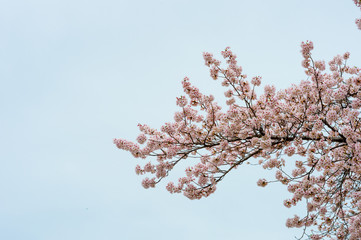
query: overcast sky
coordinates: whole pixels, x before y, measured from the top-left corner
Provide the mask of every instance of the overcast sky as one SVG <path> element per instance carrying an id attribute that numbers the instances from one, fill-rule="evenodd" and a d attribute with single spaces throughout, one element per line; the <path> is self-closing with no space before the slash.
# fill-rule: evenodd
<path id="1" fill-rule="evenodd" d="M 218 82 L 211 80 L 202 58 L 202 51 L 214 52 L 216 56 L 228 45 L 237 55 L 246 75 L 263 75 L 263 84 L 273 84 L 279 89 L 298 83 L 305 78 L 301 65 L 300 42 L 311 39 L 315 46 L 314 55 L 316 59 L 330 60 L 334 55 L 351 52 L 350 64 L 361 66 L 361 31 L 357 30 L 354 20 L 361 15 L 351 0 L 279 0 L 267 1 L 233 0 L 218 1 L 206 0 L 132 0 L 0 0 L 0 133 L 0 239 L 17 240 L 85 240 L 202 239 L 288 240 L 301 235 L 299 230 L 286 228 L 285 221 L 295 213 L 304 213 L 302 209 L 286 209 L 282 203 L 289 195 L 285 188 L 277 184 L 262 189 L 256 186 L 256 180 L 272 174 L 258 167 L 245 166 L 236 170 L 221 182 L 215 194 L 206 199 L 192 201 L 181 195 L 170 195 L 162 184 L 156 189 L 146 190 L 141 187 L 141 177 L 135 175 L 134 166 L 143 162 L 118 149 L 112 143 L 113 138 L 135 139 L 138 134 L 137 123 L 146 123 L 155 128 L 173 119 L 173 112 L 177 111 L 174 98 L 182 94 L 181 81 L 185 75 L 206 94 L 213 94 L 223 102 L 223 89 Z M 181 176 L 183 170 L 176 170 L 171 178 Z"/>

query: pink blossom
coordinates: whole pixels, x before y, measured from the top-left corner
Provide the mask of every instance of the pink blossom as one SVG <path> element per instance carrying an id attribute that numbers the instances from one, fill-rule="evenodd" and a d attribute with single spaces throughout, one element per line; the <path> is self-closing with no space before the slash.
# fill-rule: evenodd
<path id="1" fill-rule="evenodd" d="M 143 144 L 147 139 L 146 135 L 144 134 L 140 134 L 137 138 L 137 142 L 141 144 Z"/>
<path id="2" fill-rule="evenodd" d="M 256 86 L 258 86 L 262 83 L 261 82 L 262 77 L 258 76 L 257 77 L 253 77 L 251 81 L 252 84 Z"/>
<path id="3" fill-rule="evenodd" d="M 179 97 L 181 98 L 177 98 L 177 105 L 181 107 L 185 107 L 187 104 L 187 99 L 183 96 Z"/>
<path id="4" fill-rule="evenodd" d="M 284 206 L 287 206 L 285 207 L 289 208 L 293 205 L 292 204 L 291 200 L 284 200 Z"/>
<path id="5" fill-rule="evenodd" d="M 260 179 L 257 181 L 257 185 L 261 187 L 265 187 L 268 183 L 265 179 Z"/>
<path id="6" fill-rule="evenodd" d="M 361 18 L 359 18 L 355 20 L 355 22 L 359 30 L 360 29 L 361 31 Z"/>

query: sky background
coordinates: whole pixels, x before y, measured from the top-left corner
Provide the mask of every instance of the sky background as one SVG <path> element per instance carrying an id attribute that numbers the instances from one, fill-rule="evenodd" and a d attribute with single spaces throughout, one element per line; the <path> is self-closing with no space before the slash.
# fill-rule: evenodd
<path id="1" fill-rule="evenodd" d="M 0 174 L 0 239 L 15 240 L 85 240 L 200 239 L 221 239 L 288 240 L 301 235 L 299 230 L 285 228 L 285 221 L 295 213 L 304 213 L 302 208 L 283 208 L 283 200 L 290 196 L 282 185 L 274 184 L 266 188 L 256 187 L 256 181 L 260 178 L 274 175 L 258 167 L 244 166 L 231 173 L 219 185 L 215 194 L 206 199 L 192 201 L 181 195 L 170 195 L 162 183 L 156 189 L 146 190 L 141 186 L 141 178 L 134 173 L 134 165 L 145 163 L 118 149 L 112 143 L 113 138 L 135 139 L 138 134 L 137 123 L 146 123 L 153 127 L 160 127 L 165 121 L 172 121 L 174 112 L 178 110 L 174 99 L 182 94 L 181 81 L 185 75 L 206 94 L 213 93 L 222 103 L 224 90 L 218 82 L 211 80 L 202 57 L 204 51 L 212 52 L 217 56 L 228 45 L 237 54 L 239 63 L 249 76 L 262 75 L 264 84 L 274 84 L 279 90 L 306 79 L 301 66 L 300 42 L 311 39 L 315 44 L 314 56 L 327 62 L 336 54 L 351 52 L 350 65 L 361 65 L 361 33 L 353 22 L 361 14 L 351 0 L 275 0 L 271 1 L 229 0 L 220 1 L 176 0 L 133 1 L 111 0 L 0 0 Z M 173 179 L 183 174 L 182 169 L 174 171 Z"/>

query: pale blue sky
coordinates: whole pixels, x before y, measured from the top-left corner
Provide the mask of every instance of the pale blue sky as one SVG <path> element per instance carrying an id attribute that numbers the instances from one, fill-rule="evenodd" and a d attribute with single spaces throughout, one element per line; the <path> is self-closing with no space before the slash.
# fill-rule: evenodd
<path id="1" fill-rule="evenodd" d="M 213 196 L 199 201 L 191 201 L 180 195 L 168 194 L 163 183 L 156 189 L 146 190 L 141 187 L 141 178 L 135 175 L 134 166 L 142 161 L 134 160 L 129 153 L 118 150 L 112 143 L 113 138 L 122 137 L 134 140 L 138 133 L 137 122 L 146 123 L 158 128 L 163 122 L 172 120 L 175 107 L 175 97 L 181 94 L 181 79 L 186 76 L 205 93 L 212 93 L 222 101 L 223 90 L 218 83 L 210 79 L 202 58 L 203 50 L 217 54 L 228 45 L 238 55 L 240 63 L 249 76 L 262 75 L 264 84 L 274 84 L 280 89 L 306 78 L 301 67 L 300 41 L 313 40 L 315 47 L 315 56 L 328 61 L 332 56 L 347 51 L 351 52 L 350 63 L 361 66 L 361 34 L 353 20 L 361 15 L 351 0 L 276 0 L 272 1 L 230 0 L 221 1 L 159 0 L 155 1 L 87 0 L 0 0 L 0 110 L 0 147 L 0 239 L 15 240 L 85 240 L 200 239 L 290 240 L 301 231 L 285 228 L 286 218 L 301 210 L 287 209 L 281 204 L 288 195 L 283 186 L 273 185 L 267 188 L 256 187 L 257 178 L 271 175 L 267 171 L 254 167 L 239 168 L 221 183 Z"/>

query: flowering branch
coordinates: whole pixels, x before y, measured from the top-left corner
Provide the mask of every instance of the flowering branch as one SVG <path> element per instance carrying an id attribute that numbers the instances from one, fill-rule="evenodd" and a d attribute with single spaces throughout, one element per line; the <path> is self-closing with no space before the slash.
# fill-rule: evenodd
<path id="1" fill-rule="evenodd" d="M 145 177 L 142 184 L 145 188 L 153 188 L 168 175 L 177 164 L 191 158 L 196 159 L 197 163 L 185 169 L 185 176 L 179 178 L 178 183 L 169 182 L 166 187 L 170 193 L 182 193 L 190 199 L 200 199 L 214 193 L 217 185 L 228 173 L 244 163 L 249 161 L 264 168 L 276 170 L 274 180 L 260 179 L 256 185 L 264 187 L 271 182 L 280 182 L 286 186 L 292 197 L 283 201 L 285 207 L 293 207 L 303 200 L 307 203 L 307 212 L 305 217 L 295 216 L 286 221 L 286 227 L 305 228 L 301 238 L 318 239 L 332 238 L 343 239 L 361 239 L 361 121 L 360 117 L 361 101 L 361 69 L 347 65 L 350 54 L 337 55 L 328 63 L 329 72 L 324 61 L 317 61 L 312 58 L 313 43 L 308 41 L 301 44 L 302 64 L 308 79 L 286 89 L 277 91 L 274 86 L 265 86 L 263 94 L 258 97 L 254 90 L 261 84 L 262 77 L 255 76 L 249 81 L 241 66 L 237 64 L 236 56 L 228 47 L 221 53 L 226 63 L 226 67 L 221 67 L 221 62 L 208 53 L 203 54 L 205 65 L 209 67 L 211 79 L 219 80 L 226 89 L 225 94 L 228 107 L 224 112 L 211 95 L 204 95 L 185 78 L 182 83 L 186 95 L 177 98 L 176 104 L 182 109 L 174 114 L 174 122 L 164 124 L 159 131 L 146 125 L 138 125 L 141 132 L 136 143 L 122 139 L 113 139 L 117 147 L 130 152 L 137 158 L 153 157 L 157 161 L 151 161 L 142 166 L 136 165 L 136 173 L 140 175 L 151 174 L 152 178 Z M 356 6 L 361 7 L 361 0 L 354 0 Z M 355 21 L 361 30 L 361 18 Z M 292 171 L 287 171 L 285 166 L 294 166 Z M 285 161 L 284 156 L 297 158 L 289 158 Z"/>

